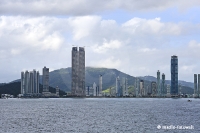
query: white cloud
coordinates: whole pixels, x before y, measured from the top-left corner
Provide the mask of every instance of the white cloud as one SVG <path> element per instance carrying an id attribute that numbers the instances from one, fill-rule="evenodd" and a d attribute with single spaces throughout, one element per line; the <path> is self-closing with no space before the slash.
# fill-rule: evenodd
<path id="1" fill-rule="evenodd" d="M 188 66 L 197 64 L 197 67 L 188 67 L 189 73 L 180 72 L 180 77 L 190 81 L 193 74 L 197 69 L 200 64 L 196 63 L 197 57 L 200 57 L 199 50 L 198 50 L 200 46 L 197 38 L 190 39 L 191 34 L 198 35 L 199 31 L 199 24 L 194 24 L 185 22 L 179 23 L 170 23 L 162 22 L 162 18 L 159 17 L 150 19 L 138 18 L 133 18 L 122 24 L 120 24 L 114 20 L 105 20 L 98 16 L 91 16 L 62 18 L 52 17 L 35 17 L 13 16 L 0 16 L 0 58 L 3 63 L 0 67 L 0 71 L 3 75 L 7 74 L 4 70 L 10 67 L 10 76 L 6 77 L 0 75 L 0 82 L 4 82 L 8 80 L 13 80 L 19 78 L 21 70 L 27 69 L 30 70 L 40 68 L 46 66 L 50 68 L 50 70 L 69 67 L 71 66 L 71 45 L 87 46 L 91 46 L 86 48 L 86 66 L 104 67 L 115 68 L 133 76 L 138 76 L 149 75 L 156 76 L 157 69 L 161 71 L 161 73 L 165 73 L 167 79 L 170 79 L 170 61 L 171 55 L 175 54 L 179 56 L 180 66 Z M 186 46 L 181 45 L 177 45 L 177 40 L 182 40 Z M 186 69 L 179 69 L 184 71 Z"/>
<path id="2" fill-rule="evenodd" d="M 118 40 L 110 40 L 109 42 L 105 39 L 104 38 L 103 44 L 99 46 L 100 45 L 95 45 L 93 46 L 93 50 L 98 53 L 104 53 L 108 51 L 109 50 L 114 49 L 118 49 L 122 46 L 122 42 L 121 42 Z"/>
<path id="3" fill-rule="evenodd" d="M 74 36 L 73 39 L 76 40 L 80 40 L 82 38 L 87 36 L 92 32 L 93 28 L 95 28 L 97 24 L 100 20 L 101 18 L 97 16 L 86 16 L 82 17 L 79 17 L 71 18 L 70 17 L 68 21 L 70 26 L 72 26 Z"/>
<path id="4" fill-rule="evenodd" d="M 99 67 L 112 68 L 116 68 L 120 66 L 121 64 L 121 63 L 120 59 L 116 58 L 112 56 L 110 57 L 109 58 L 98 61 L 95 62 L 95 64 Z"/>
<path id="5" fill-rule="evenodd" d="M 177 35 L 181 34 L 182 26 L 182 25 L 171 23 L 163 23 L 160 18 L 150 19 L 134 18 L 128 21 L 123 24 L 122 25 L 123 28 L 129 32 L 133 34 L 156 34 L 161 35 L 159 34 L 168 35 Z"/>
<path id="6" fill-rule="evenodd" d="M 191 40 L 189 43 L 189 47 L 192 48 L 200 48 L 200 43 L 196 42 L 195 40 Z"/>
<path id="7" fill-rule="evenodd" d="M 180 9 L 181 10 L 185 10 L 191 7 L 195 6 L 199 6 L 200 4 L 199 0 L 175 0 L 177 1 L 171 0 L 163 1 L 153 0 L 149 1 L 127 0 L 125 2 L 122 0 L 109 1 L 93 0 L 61 0 L 8 0 L 1 0 L 0 5 L 0 14 L 5 15 L 5 14 L 14 15 L 87 15 L 106 11 L 119 9 L 126 10 L 134 12 L 135 11 L 152 11 L 157 10 L 157 11 L 166 9 L 174 6 Z"/>

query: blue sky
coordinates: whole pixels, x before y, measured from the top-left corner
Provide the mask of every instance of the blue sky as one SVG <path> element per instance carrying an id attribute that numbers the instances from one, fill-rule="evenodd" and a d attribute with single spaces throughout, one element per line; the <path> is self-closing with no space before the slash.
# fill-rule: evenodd
<path id="1" fill-rule="evenodd" d="M 50 71 L 62 68 L 66 68 L 71 66 L 71 45 L 86 46 L 86 66 L 114 68 L 133 76 L 142 76 L 149 75 L 156 76 L 157 69 L 166 74 L 166 79 L 170 79 L 170 59 L 173 54 L 178 55 L 179 61 L 179 79 L 193 82 L 193 73 L 199 73 L 200 63 L 198 63 L 200 56 L 200 14 L 200 2 L 197 0 L 186 1 L 188 0 L 177 0 L 159 1 L 155 0 L 149 1 L 127 0 L 125 3 L 123 0 L 103 1 L 89 0 L 55 0 L 51 1 L 43 0 L 38 1 L 30 0 L 2 0 L 0 3 L 0 59 L 2 63 L 0 67 L 0 82 L 8 82 L 20 78 L 20 72 L 22 71 L 35 69 L 41 71 L 44 66 L 50 67 Z"/>

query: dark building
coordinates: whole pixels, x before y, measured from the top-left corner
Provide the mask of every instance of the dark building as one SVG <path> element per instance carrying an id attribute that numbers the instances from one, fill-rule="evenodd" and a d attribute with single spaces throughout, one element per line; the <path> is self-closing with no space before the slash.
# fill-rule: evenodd
<path id="1" fill-rule="evenodd" d="M 85 51 L 83 47 L 79 47 L 79 51 L 77 47 L 73 47 L 72 50 L 72 81 L 71 86 L 72 86 L 71 90 L 71 94 L 77 96 L 85 96 Z"/>
<path id="2" fill-rule="evenodd" d="M 174 95 L 178 95 L 178 57 L 174 55 L 172 56 L 171 57 L 171 95 L 173 96 Z"/>
<path id="3" fill-rule="evenodd" d="M 49 68 L 46 68 L 46 65 L 43 69 L 42 81 L 43 83 L 43 92 L 49 92 Z"/>
<path id="4" fill-rule="evenodd" d="M 162 80 L 161 93 L 162 96 L 165 96 L 166 93 L 165 88 L 165 74 L 163 72 L 162 76 Z"/>

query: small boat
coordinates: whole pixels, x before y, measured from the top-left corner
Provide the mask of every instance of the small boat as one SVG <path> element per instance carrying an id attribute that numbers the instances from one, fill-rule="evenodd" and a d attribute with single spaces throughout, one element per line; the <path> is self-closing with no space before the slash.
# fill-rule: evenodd
<path id="1" fill-rule="evenodd" d="M 188 102 L 192 102 L 192 100 L 188 100 Z"/>

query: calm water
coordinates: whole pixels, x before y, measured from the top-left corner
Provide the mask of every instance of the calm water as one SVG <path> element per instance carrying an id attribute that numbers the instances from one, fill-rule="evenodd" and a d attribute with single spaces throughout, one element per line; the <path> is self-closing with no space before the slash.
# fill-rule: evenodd
<path id="1" fill-rule="evenodd" d="M 15 133 L 42 132 L 43 133 L 50 132 L 60 133 L 75 132 L 84 132 L 93 133 L 97 132 L 102 133 L 106 132 L 108 133 L 125 132 L 129 133 L 130 132 L 136 133 L 145 132 L 149 133 L 156 132 L 200 132 L 200 99 L 192 99 L 192 102 L 187 102 L 187 99 L 176 99 L 136 98 L 113 98 L 111 99 L 107 98 L 69 99 L 64 99 L 60 98 L 58 99 L 0 99 L 0 132 Z M 165 126 L 176 125 L 188 126 L 193 125 L 194 129 L 183 130 L 179 129 L 167 129 L 157 129 L 157 125 Z"/>

